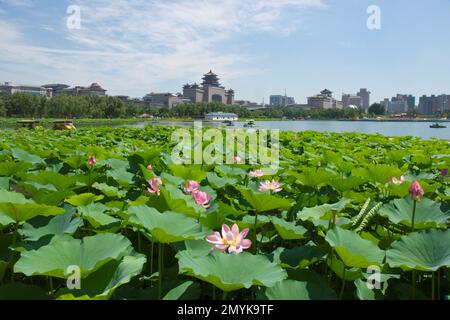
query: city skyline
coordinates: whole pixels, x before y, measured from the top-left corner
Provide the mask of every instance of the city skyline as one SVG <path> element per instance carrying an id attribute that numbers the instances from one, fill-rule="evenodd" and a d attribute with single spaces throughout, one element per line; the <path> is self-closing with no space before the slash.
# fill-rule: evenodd
<path id="1" fill-rule="evenodd" d="M 167 1 L 157 0 L 146 3 L 135 1 L 109 3 L 104 0 L 84 1 L 61 1 L 56 4 L 48 0 L 0 0 L 0 81 L 24 84 L 65 83 L 73 85 L 96 82 L 108 89 L 108 94 L 141 97 L 150 92 L 178 92 L 183 84 L 198 81 L 198 75 L 212 69 L 222 76 L 222 85 L 239 91 L 239 98 L 256 102 L 269 101 L 270 95 L 286 93 L 300 103 L 304 103 L 310 95 L 328 87 L 339 100 L 342 93 L 355 93 L 361 88 L 368 88 L 372 93 L 371 102 L 377 102 L 400 93 L 417 96 L 448 94 L 450 90 L 450 62 L 446 57 L 450 55 L 450 44 L 444 41 L 450 34 L 450 1 L 432 0 L 424 4 L 405 1 L 375 1 L 283 0 L 279 1 L 255 0 L 244 4 L 239 1 Z M 380 7 L 381 30 L 369 30 L 366 25 L 367 9 L 372 3 Z M 70 5 L 78 5 L 81 9 L 81 29 L 72 30 L 67 27 L 67 18 L 71 16 Z"/>

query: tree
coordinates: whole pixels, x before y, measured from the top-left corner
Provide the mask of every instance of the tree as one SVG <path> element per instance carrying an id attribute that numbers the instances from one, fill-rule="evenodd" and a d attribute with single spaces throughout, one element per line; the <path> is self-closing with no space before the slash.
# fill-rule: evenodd
<path id="1" fill-rule="evenodd" d="M 369 108 L 368 112 L 375 115 L 384 115 L 386 112 L 385 107 L 378 103 L 373 103 Z"/>
<path id="2" fill-rule="evenodd" d="M 5 117 L 7 114 L 7 112 L 5 104 L 1 96 L 0 98 L 0 117 Z"/>

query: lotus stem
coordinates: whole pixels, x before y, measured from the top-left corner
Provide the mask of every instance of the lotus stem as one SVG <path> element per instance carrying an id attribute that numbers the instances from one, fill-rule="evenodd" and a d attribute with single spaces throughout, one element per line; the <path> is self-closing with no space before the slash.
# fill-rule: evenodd
<path id="1" fill-rule="evenodd" d="M 217 300 L 216 299 L 216 288 L 213 284 L 212 286 L 213 287 L 212 290 L 213 288 L 212 293 L 213 301 Z"/>
<path id="2" fill-rule="evenodd" d="M 441 274 L 440 269 L 438 269 L 437 274 L 437 297 L 439 301 L 441 298 L 441 293 L 440 295 L 441 287 Z"/>
<path id="3" fill-rule="evenodd" d="M 223 291 L 222 299 L 223 301 L 227 300 L 227 292 L 225 291 Z"/>
<path id="4" fill-rule="evenodd" d="M 254 227 L 255 233 L 255 251 L 256 255 L 258 251 L 258 247 L 257 232 L 258 234 L 257 229 L 258 213 L 256 210 L 255 217 Z"/>
<path id="5" fill-rule="evenodd" d="M 153 270 L 154 256 L 154 241 L 152 237 L 151 246 L 150 263 L 150 278 L 153 274 Z M 151 282 L 150 281 L 150 286 L 153 287 L 153 283 Z"/>
<path id="6" fill-rule="evenodd" d="M 412 284 L 411 282 L 412 288 L 412 299 L 415 300 L 416 296 L 416 286 L 415 288 L 416 282 L 416 272 L 414 269 L 412 272 Z"/>
<path id="7" fill-rule="evenodd" d="M 417 202 L 418 201 L 414 200 L 413 208 L 412 219 L 411 225 L 412 227 L 412 231 L 414 231 L 415 224 L 415 220 L 416 206 Z"/>
<path id="8" fill-rule="evenodd" d="M 345 279 L 346 272 L 345 265 L 343 271 L 342 284 L 341 289 L 339 297 L 340 300 L 342 300 L 345 289 L 346 282 Z"/>
<path id="9" fill-rule="evenodd" d="M 49 276 L 49 282 L 50 290 L 50 294 L 53 295 L 53 280 L 51 276 Z"/>
<path id="10" fill-rule="evenodd" d="M 162 286 L 163 268 L 163 264 L 164 244 L 160 242 L 158 245 L 158 270 L 159 274 L 158 285 L 158 299 L 161 300 L 162 298 Z"/>
<path id="11" fill-rule="evenodd" d="M 432 272 L 432 289 L 431 287 L 432 292 L 431 294 L 432 300 L 435 300 L 435 272 Z"/>
<path id="12" fill-rule="evenodd" d="M 141 254 L 142 251 L 141 244 L 141 236 L 139 231 L 137 234 L 138 246 L 138 250 Z"/>

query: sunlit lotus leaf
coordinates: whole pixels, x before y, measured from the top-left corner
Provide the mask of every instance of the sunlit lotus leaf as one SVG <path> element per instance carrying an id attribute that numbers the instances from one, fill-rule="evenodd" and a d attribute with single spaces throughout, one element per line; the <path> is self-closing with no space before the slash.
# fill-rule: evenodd
<path id="1" fill-rule="evenodd" d="M 145 206 L 135 206 L 128 209 L 129 218 L 128 219 L 131 224 L 137 227 L 143 228 L 147 231 L 150 232 L 157 242 L 166 243 L 171 243 L 180 241 L 201 239 L 205 237 L 206 233 L 201 227 L 196 219 L 187 216 L 179 213 L 168 211 L 160 214 L 156 209 Z"/>
<path id="2" fill-rule="evenodd" d="M 197 204 L 191 195 L 187 195 L 181 190 L 177 187 L 172 185 L 166 184 L 161 188 L 161 192 L 160 196 L 154 196 L 150 197 L 150 205 L 158 209 L 160 212 L 169 211 L 179 212 L 191 217 L 197 218 L 206 211 L 203 207 Z"/>
<path id="3" fill-rule="evenodd" d="M 413 269 L 425 271 L 435 271 L 442 267 L 450 267 L 450 230 L 446 230 L 430 229 L 412 233 L 404 236 L 392 243 L 390 248 L 387 251 L 387 263 L 393 268 L 401 268 L 404 270 L 411 270 Z"/>
<path id="4" fill-rule="evenodd" d="M 193 165 L 187 166 L 172 164 L 168 166 L 174 176 L 181 178 L 185 180 L 193 180 L 199 182 L 203 181 L 206 177 L 206 172 L 202 171 L 199 166 Z"/>
<path id="5" fill-rule="evenodd" d="M 33 166 L 29 163 L 23 162 L 10 162 L 4 161 L 6 162 L 0 162 L 0 176 L 12 176 L 21 172 L 25 172 Z"/>
<path id="6" fill-rule="evenodd" d="M 76 195 L 66 199 L 66 202 L 72 205 L 77 207 L 86 206 L 92 203 L 102 200 L 105 197 L 102 195 L 97 195 L 90 193 L 84 193 L 82 194 Z"/>
<path id="7" fill-rule="evenodd" d="M 40 157 L 32 154 L 26 151 L 19 148 L 12 148 L 11 151 L 12 156 L 18 160 L 29 163 L 34 164 L 43 164 L 46 162 Z"/>
<path id="8" fill-rule="evenodd" d="M 36 241 L 45 236 L 50 235 L 58 235 L 71 234 L 75 233 L 78 228 L 84 224 L 81 218 L 75 218 L 72 212 L 68 212 L 64 214 L 50 219 L 47 225 L 40 227 L 35 227 L 28 223 L 25 223 L 19 231 L 22 235 L 26 241 Z"/>
<path id="9" fill-rule="evenodd" d="M 432 201 L 432 200 L 425 198 L 416 203 L 415 222 L 415 228 L 426 228 L 440 226 L 444 226 L 450 218 L 450 212 L 445 212 L 441 211 L 441 203 Z M 414 203 L 410 196 L 403 198 L 394 200 L 388 204 L 386 204 L 380 209 L 379 214 L 386 217 L 394 223 L 398 224 L 398 223 L 411 226 Z"/>
<path id="10" fill-rule="evenodd" d="M 336 227 L 327 233 L 325 239 L 336 252 L 347 267 L 364 268 L 375 265 L 380 266 L 385 256 L 385 252 L 372 242 L 361 238 L 356 232 Z"/>
<path id="11" fill-rule="evenodd" d="M 81 278 L 85 278 L 90 274 L 97 270 L 103 265 L 112 260 L 117 260 L 130 253 L 132 249 L 130 240 L 119 234 L 103 233 L 94 236 L 86 237 L 81 240 L 75 239 L 67 235 L 58 235 L 54 236 L 49 244 L 33 251 L 26 251 L 21 253 L 21 257 L 14 266 L 14 273 L 22 273 L 27 276 L 42 275 L 46 275 L 66 279 L 67 275 L 66 272 L 70 266 L 79 266 L 81 273 Z"/>
<path id="12" fill-rule="evenodd" d="M 397 166 L 388 165 L 384 164 L 379 164 L 377 165 L 371 164 L 364 168 L 357 168 L 352 171 L 352 175 L 359 176 L 363 178 L 367 178 L 371 180 L 379 183 L 384 184 L 388 183 L 392 177 L 399 177 L 404 174 Z"/>
<path id="13" fill-rule="evenodd" d="M 253 255 L 247 252 L 239 254 L 227 254 L 219 252 L 214 252 L 207 256 L 199 257 L 192 257 L 187 251 L 183 251 L 176 254 L 179 261 L 179 272 L 199 279 L 210 283 L 222 290 L 228 292 L 251 287 L 252 285 L 270 287 L 279 281 L 284 280 L 287 276 L 286 272 L 278 265 L 269 261 L 266 257 L 259 255 Z"/>
<path id="14" fill-rule="evenodd" d="M 311 221 L 319 220 L 323 218 L 328 214 L 334 211 L 338 212 L 344 209 L 345 207 L 351 200 L 344 198 L 337 203 L 331 204 L 326 204 L 314 207 L 309 208 L 305 208 L 297 213 L 297 217 L 302 220 L 313 220 Z"/>
<path id="15" fill-rule="evenodd" d="M 78 210 L 82 218 L 86 220 L 95 228 L 97 228 L 110 225 L 119 221 L 118 219 L 111 216 L 106 213 L 110 208 L 100 203 L 91 203 L 90 205 L 84 206 L 79 207 Z"/>
<path id="16" fill-rule="evenodd" d="M 59 300 L 100 300 L 109 299 L 118 287 L 126 283 L 130 282 L 131 278 L 140 274 L 146 261 L 145 255 L 138 255 L 136 256 L 125 256 L 121 261 L 113 260 L 108 262 L 81 281 L 80 290 L 70 290 L 66 288 L 59 290 L 57 294 Z"/>
<path id="17" fill-rule="evenodd" d="M 99 183 L 97 182 L 93 184 L 92 187 L 102 192 L 103 192 L 104 195 L 111 198 L 112 197 L 116 197 L 120 198 L 124 197 L 127 193 L 127 192 L 123 190 L 119 190 L 119 189 L 113 186 L 108 185 L 105 183 Z"/>
<path id="18" fill-rule="evenodd" d="M 130 172 L 123 168 L 118 168 L 120 169 L 114 169 L 107 171 L 107 175 L 116 181 L 119 185 L 124 186 L 128 186 L 134 183 L 133 181 L 134 177 L 134 174 Z"/>

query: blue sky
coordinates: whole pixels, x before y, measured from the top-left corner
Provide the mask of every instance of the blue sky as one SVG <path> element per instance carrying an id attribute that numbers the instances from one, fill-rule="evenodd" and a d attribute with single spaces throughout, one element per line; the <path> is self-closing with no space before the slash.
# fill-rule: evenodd
<path id="1" fill-rule="evenodd" d="M 70 85 L 86 85 L 98 81 L 112 96 L 121 94 L 140 97 L 150 92 L 179 92 L 185 82 L 200 82 L 202 74 L 212 69 L 221 77 L 223 85 L 236 91 L 236 98 L 261 102 L 263 97 L 267 103 L 270 94 L 283 94 L 285 90 L 300 103 L 306 103 L 306 97 L 317 93 L 324 88 L 330 88 L 338 99 L 342 93 L 354 93 L 366 86 L 372 93 L 372 102 L 401 93 L 416 95 L 450 93 L 450 0 L 413 1 L 409 0 L 137 0 L 0 0 L 0 82 L 9 81 L 22 84 L 66 83 Z M 368 5 L 377 5 L 381 11 L 381 30 L 369 30 L 366 25 Z M 78 5 L 81 11 L 81 29 L 74 30 L 67 27 L 67 8 L 71 5 Z"/>

